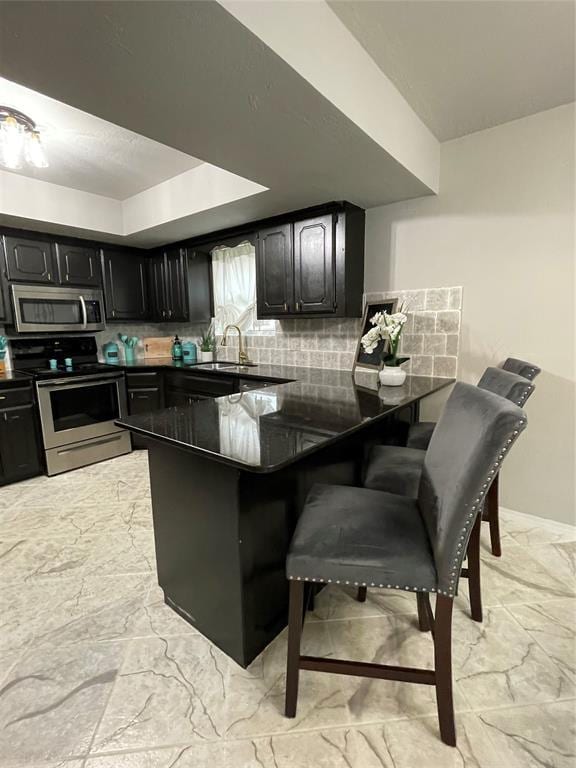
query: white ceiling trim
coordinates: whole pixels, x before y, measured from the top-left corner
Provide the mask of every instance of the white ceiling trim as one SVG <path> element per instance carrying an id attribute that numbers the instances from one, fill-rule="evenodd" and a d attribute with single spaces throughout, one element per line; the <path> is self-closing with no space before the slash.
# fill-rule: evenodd
<path id="1" fill-rule="evenodd" d="M 225 9 L 252 32 L 396 160 L 436 193 L 439 186 L 440 147 L 438 141 L 394 85 L 324 0 L 312 0 L 308 2 L 260 2 L 256 0 L 217 0 Z"/>
<path id="2" fill-rule="evenodd" d="M 102 233 L 122 238 L 219 206 L 265 192 L 268 188 L 211 165 L 205 163 L 123 201 L 0 170 L 0 216 L 13 217 L 29 221 L 36 226 L 40 223 L 62 226 L 87 232 Z"/>

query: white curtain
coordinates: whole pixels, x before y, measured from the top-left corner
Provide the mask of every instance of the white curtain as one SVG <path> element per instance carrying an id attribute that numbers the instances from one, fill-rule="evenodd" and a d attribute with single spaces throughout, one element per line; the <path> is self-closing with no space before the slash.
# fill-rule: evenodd
<path id="1" fill-rule="evenodd" d="M 227 324 L 235 324 L 242 330 L 250 330 L 254 327 L 256 303 L 255 249 L 251 243 L 245 242 L 233 248 L 225 247 L 219 247 L 212 250 L 213 279 L 216 331 L 221 333 Z"/>

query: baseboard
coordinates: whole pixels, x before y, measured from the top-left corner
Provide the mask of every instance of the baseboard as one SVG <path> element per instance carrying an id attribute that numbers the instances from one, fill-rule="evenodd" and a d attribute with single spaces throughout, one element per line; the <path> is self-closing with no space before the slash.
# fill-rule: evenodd
<path id="1" fill-rule="evenodd" d="M 536 521 L 538 525 L 543 525 L 552 530 L 554 530 L 560 533 L 576 535 L 576 525 L 564 523 L 547 518 L 526 513 L 500 506 L 500 510 L 504 513 L 520 520 L 529 521 Z"/>

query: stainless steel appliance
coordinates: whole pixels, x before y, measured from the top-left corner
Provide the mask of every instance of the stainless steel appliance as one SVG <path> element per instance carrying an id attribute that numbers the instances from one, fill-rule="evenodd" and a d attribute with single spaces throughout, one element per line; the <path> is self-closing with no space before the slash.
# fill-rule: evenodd
<path id="1" fill-rule="evenodd" d="M 115 420 L 127 414 L 126 386 L 123 372 L 114 366 L 99 363 L 97 359 L 97 346 L 94 337 L 67 337 L 52 339 L 15 339 L 11 343 L 14 368 L 33 374 L 34 378 L 48 475 L 56 474 L 130 452 L 131 445 L 129 433 L 114 424 Z M 57 369 L 51 369 L 48 364 L 49 359 L 57 359 Z M 64 360 L 72 359 L 72 365 L 65 366 Z"/>
<path id="2" fill-rule="evenodd" d="M 102 291 L 97 289 L 68 288 L 13 284 L 11 288 L 15 330 L 20 333 L 79 331 L 97 331 L 105 328 L 104 317 L 104 304 Z"/>

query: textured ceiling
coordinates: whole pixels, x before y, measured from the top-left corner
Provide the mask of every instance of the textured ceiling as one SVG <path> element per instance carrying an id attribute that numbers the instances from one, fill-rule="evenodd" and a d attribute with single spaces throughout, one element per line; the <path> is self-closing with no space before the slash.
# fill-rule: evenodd
<path id="1" fill-rule="evenodd" d="M 330 6 L 382 70 L 392 81 L 417 113 L 439 140 L 448 140 L 563 104 L 575 100 L 575 4 L 569 0 L 374 0 L 329 0 Z"/>
<path id="2" fill-rule="evenodd" d="M 29 115 L 41 127 L 45 150 L 50 164 L 48 168 L 38 169 L 28 167 L 11 172 L 79 190 L 122 200 L 195 167 L 200 165 L 202 161 L 159 143 L 4 79 L 0 78 L 0 104 L 13 107 Z"/>

